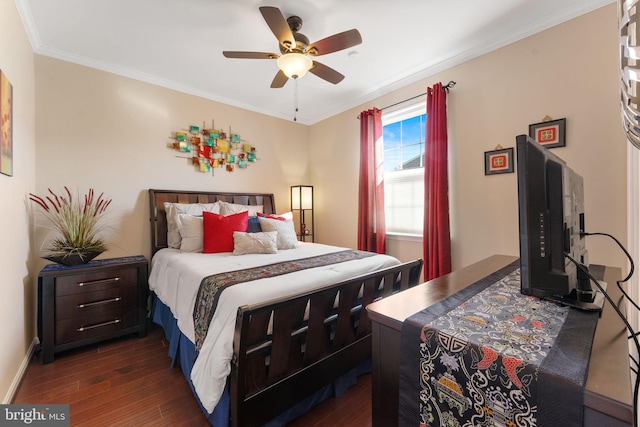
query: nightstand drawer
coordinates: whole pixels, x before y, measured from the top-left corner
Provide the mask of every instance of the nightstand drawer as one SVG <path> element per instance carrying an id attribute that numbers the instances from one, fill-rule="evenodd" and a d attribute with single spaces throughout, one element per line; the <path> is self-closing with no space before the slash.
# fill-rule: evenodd
<path id="1" fill-rule="evenodd" d="M 86 316 L 56 321 L 55 344 L 58 345 L 78 341 L 103 335 L 134 326 L 138 320 L 138 311 L 127 308 L 101 313 L 91 316 Z"/>
<path id="2" fill-rule="evenodd" d="M 75 317 L 93 316 L 98 314 L 123 308 L 136 308 L 138 304 L 138 287 L 133 285 L 115 287 L 99 291 L 90 292 L 61 296 L 56 298 L 55 316 L 56 320 L 68 319 Z"/>
<path id="3" fill-rule="evenodd" d="M 136 285 L 138 278 L 138 270 L 135 268 L 123 268 L 116 269 L 63 276 L 56 278 L 56 296 L 67 295 L 109 289 L 115 286 Z"/>

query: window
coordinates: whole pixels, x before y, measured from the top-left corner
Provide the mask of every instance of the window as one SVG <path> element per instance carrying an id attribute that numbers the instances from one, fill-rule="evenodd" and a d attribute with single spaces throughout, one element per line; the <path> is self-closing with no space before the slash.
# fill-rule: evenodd
<path id="1" fill-rule="evenodd" d="M 422 235 L 423 225 L 424 199 L 424 160 L 426 105 L 422 102 L 405 108 L 388 113 L 383 113 L 384 178 L 386 230 L 388 234 L 399 234 Z"/>

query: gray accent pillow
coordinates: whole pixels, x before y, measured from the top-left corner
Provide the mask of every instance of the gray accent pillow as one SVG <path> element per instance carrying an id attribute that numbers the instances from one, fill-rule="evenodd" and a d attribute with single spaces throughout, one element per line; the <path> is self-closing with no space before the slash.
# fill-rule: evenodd
<path id="1" fill-rule="evenodd" d="M 277 247 L 279 250 L 286 249 L 294 249 L 298 247 L 298 242 L 292 219 L 282 220 L 258 217 L 262 231 L 264 232 L 277 231 L 278 235 L 277 240 Z"/>
<path id="2" fill-rule="evenodd" d="M 277 231 L 249 233 L 235 231 L 233 234 L 234 242 L 234 246 L 233 255 L 256 254 L 270 254 L 277 253 L 277 239 L 278 235 Z"/>

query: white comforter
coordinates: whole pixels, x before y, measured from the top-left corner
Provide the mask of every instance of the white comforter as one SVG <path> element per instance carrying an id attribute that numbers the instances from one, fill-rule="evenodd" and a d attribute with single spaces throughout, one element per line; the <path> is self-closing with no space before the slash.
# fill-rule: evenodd
<path id="1" fill-rule="evenodd" d="M 230 374 L 233 349 L 233 339 L 237 309 L 244 304 L 253 304 L 315 288 L 383 268 L 399 264 L 398 259 L 385 255 L 376 255 L 367 258 L 299 271 L 285 275 L 238 284 L 228 288 L 221 293 L 217 308 L 210 323 L 208 333 L 192 370 L 191 379 L 204 408 L 211 413 L 219 400 L 224 389 L 226 378 Z M 149 285 L 161 301 L 170 308 L 183 334 L 194 343 L 193 309 L 201 280 L 206 276 L 227 271 L 232 271 L 301 258 L 305 258 L 343 250 L 347 248 L 302 242 L 297 249 L 282 250 L 275 254 L 253 254 L 234 256 L 231 252 L 215 254 L 183 253 L 176 249 L 163 249 L 156 253 L 152 260 Z"/>

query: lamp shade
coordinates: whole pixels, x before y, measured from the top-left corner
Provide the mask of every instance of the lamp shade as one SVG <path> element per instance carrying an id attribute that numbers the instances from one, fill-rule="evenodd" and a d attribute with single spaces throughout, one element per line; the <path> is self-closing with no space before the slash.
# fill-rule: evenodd
<path id="1" fill-rule="evenodd" d="M 313 198 L 312 187 L 306 187 L 306 186 L 301 188 L 302 191 L 301 196 L 301 208 L 304 209 L 312 209 L 313 207 Z"/>
<path id="2" fill-rule="evenodd" d="M 313 61 L 306 55 L 294 52 L 292 53 L 288 53 L 281 56 L 277 60 L 277 64 L 280 70 L 282 70 L 287 77 L 292 78 L 302 78 L 313 65 Z"/>
<path id="3" fill-rule="evenodd" d="M 298 186 L 291 186 L 291 205 L 292 209 L 299 210 L 309 210 L 313 209 L 313 186 L 304 186 L 300 185 Z"/>
<path id="4" fill-rule="evenodd" d="M 301 209 L 301 199 L 300 188 L 298 187 L 291 187 L 291 207 L 293 210 L 297 210 Z"/>

